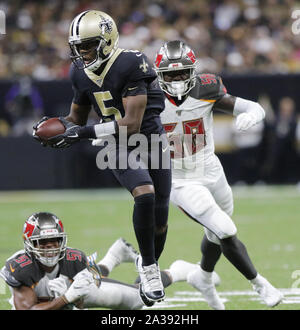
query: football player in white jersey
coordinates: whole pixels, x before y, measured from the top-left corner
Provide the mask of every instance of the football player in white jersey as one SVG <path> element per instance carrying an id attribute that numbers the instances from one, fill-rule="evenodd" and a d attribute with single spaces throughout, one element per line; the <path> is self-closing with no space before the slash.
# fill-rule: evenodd
<path id="1" fill-rule="evenodd" d="M 148 300 L 140 289 L 139 280 L 134 284 L 127 284 L 107 277 L 114 268 L 124 262 L 134 263 L 139 255 L 131 245 L 121 238 L 114 242 L 100 261 L 96 264 L 96 254 L 88 257 L 80 250 L 67 247 L 67 236 L 62 223 L 54 214 L 46 212 L 39 212 L 30 216 L 25 222 L 23 230 L 24 250 L 18 251 L 8 258 L 0 272 L 0 276 L 5 280 L 9 287 L 12 295 L 9 301 L 13 309 L 22 310 L 46 310 L 69 309 L 97 307 L 112 309 L 140 309 L 145 306 L 151 306 L 155 303 Z M 181 260 L 177 260 L 171 264 L 169 269 L 161 271 L 161 277 L 165 288 L 178 281 L 186 281 L 188 273 L 196 269 L 197 265 Z M 214 272 L 213 279 L 215 285 L 220 284 L 220 278 Z"/>
<path id="2" fill-rule="evenodd" d="M 221 78 L 213 74 L 195 74 L 196 60 L 195 55 L 192 49 L 182 41 L 177 40 L 167 42 L 163 45 L 157 54 L 154 67 L 158 75 L 159 84 L 165 95 L 165 109 L 161 114 L 161 119 L 169 139 L 172 161 L 172 184 L 171 201 L 181 209 L 192 219 L 204 226 L 205 234 L 201 244 L 202 257 L 199 268 L 189 274 L 188 281 L 191 285 L 201 291 L 210 306 L 215 309 L 225 309 L 224 305 L 220 299 L 211 278 L 216 264 L 222 253 L 252 285 L 254 289 L 268 306 L 273 307 L 282 301 L 282 294 L 257 272 L 248 254 L 245 246 L 237 237 L 237 229 L 231 218 L 233 211 L 233 200 L 232 191 L 227 181 L 221 164 L 214 151 L 213 126 L 213 110 L 220 110 L 236 117 L 236 127 L 240 130 L 246 130 L 264 119 L 265 115 L 264 110 L 258 103 L 228 94 Z"/>

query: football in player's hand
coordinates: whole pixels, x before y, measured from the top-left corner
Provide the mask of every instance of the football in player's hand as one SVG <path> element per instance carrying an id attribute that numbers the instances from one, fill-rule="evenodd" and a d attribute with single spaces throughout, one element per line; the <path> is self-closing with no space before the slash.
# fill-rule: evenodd
<path id="1" fill-rule="evenodd" d="M 47 142 L 48 139 L 57 135 L 62 134 L 65 132 L 65 127 L 61 121 L 60 122 L 59 118 L 54 117 L 56 118 L 51 118 L 47 120 L 42 122 L 40 125 L 38 125 L 35 133 L 39 138 L 45 142 Z"/>

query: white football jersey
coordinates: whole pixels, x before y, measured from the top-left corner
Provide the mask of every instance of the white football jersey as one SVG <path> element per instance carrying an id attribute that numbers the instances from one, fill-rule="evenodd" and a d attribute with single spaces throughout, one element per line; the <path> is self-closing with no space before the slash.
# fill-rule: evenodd
<path id="1" fill-rule="evenodd" d="M 161 119 L 169 139 L 172 162 L 172 177 L 176 180 L 198 179 L 206 183 L 210 183 L 216 181 L 222 173 L 222 167 L 215 153 L 213 133 L 213 116 L 212 109 L 215 102 L 221 97 L 226 94 L 226 90 L 220 78 L 212 74 L 202 74 L 197 77 L 196 85 L 189 93 L 183 103 L 177 106 L 174 100 L 169 97 L 165 99 L 165 109 L 161 114 Z"/>

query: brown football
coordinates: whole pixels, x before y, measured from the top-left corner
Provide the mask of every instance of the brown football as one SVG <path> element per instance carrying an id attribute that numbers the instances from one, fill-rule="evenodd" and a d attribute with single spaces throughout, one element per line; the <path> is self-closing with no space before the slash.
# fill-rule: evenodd
<path id="1" fill-rule="evenodd" d="M 39 125 L 37 129 L 36 134 L 38 136 L 43 140 L 46 141 L 50 138 L 60 134 L 62 134 L 65 132 L 65 128 L 61 121 L 60 122 L 59 118 L 51 118 L 43 122 Z"/>

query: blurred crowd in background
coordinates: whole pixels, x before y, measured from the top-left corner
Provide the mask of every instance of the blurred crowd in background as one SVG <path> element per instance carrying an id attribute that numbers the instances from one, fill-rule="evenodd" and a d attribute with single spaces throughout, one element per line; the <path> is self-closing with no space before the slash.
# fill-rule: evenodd
<path id="1" fill-rule="evenodd" d="M 300 71 L 300 36 L 293 35 L 291 27 L 293 20 L 291 16 L 292 11 L 297 8 L 297 1 L 293 0 L 186 0 L 116 0 L 104 1 L 82 0 L 1 0 L 0 9 L 6 13 L 6 35 L 1 37 L 0 50 L 0 78 L 11 78 L 17 75 L 31 74 L 34 78 L 44 80 L 63 79 L 68 76 L 69 63 L 68 30 L 71 21 L 80 12 L 93 8 L 109 13 L 116 21 L 120 34 L 120 47 L 143 50 L 152 61 L 163 40 L 183 39 L 194 49 L 198 57 L 199 70 L 221 73 L 225 72 L 250 73 L 257 72 L 272 73 L 276 72 L 291 73 Z"/>
<path id="2" fill-rule="evenodd" d="M 271 74 L 291 74 L 300 73 L 300 35 L 293 34 L 291 27 L 294 21 L 291 16 L 293 11 L 300 8 L 300 1 L 290 0 L 145 0 L 109 0 L 105 1 L 81 0 L 0 0 L 0 9 L 6 13 L 6 35 L 0 35 L 0 80 L 9 80 L 13 82 L 11 88 L 2 96 L 4 105 L 0 112 L 0 136 L 21 136 L 31 134 L 32 124 L 44 115 L 43 99 L 33 81 L 68 80 L 70 61 L 69 57 L 68 34 L 70 23 L 77 14 L 88 9 L 102 10 L 112 16 L 116 22 L 120 33 L 119 48 L 140 49 L 153 61 L 156 53 L 164 41 L 178 39 L 186 41 L 196 52 L 198 72 L 210 72 L 222 75 Z M 297 144 L 300 138 L 299 112 L 294 99 L 283 94 L 275 109 L 271 104 L 267 94 L 258 100 L 267 111 L 267 117 L 264 123 L 241 135 L 232 128 L 231 142 L 234 147 L 237 167 L 235 171 L 237 180 L 252 184 L 260 180 L 283 183 L 296 180 L 299 162 L 299 152 Z"/>

